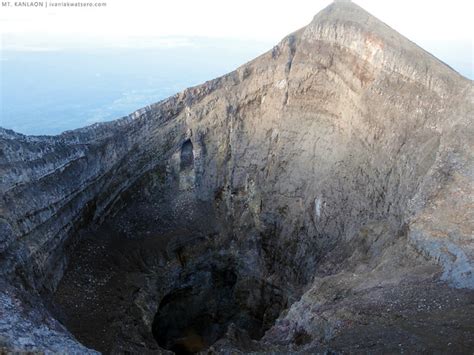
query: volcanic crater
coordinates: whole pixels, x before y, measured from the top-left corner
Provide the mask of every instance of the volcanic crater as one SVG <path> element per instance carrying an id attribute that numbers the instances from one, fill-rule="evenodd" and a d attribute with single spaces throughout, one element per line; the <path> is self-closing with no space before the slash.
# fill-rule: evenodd
<path id="1" fill-rule="evenodd" d="M 0 128 L 0 352 L 21 351 L 73 353 L 320 353 L 376 353 L 385 352 L 471 353 L 474 349 L 474 256 L 472 192 L 474 92 L 473 83 L 350 1 L 336 1 L 314 17 L 312 23 L 284 38 L 275 48 L 225 76 L 189 89 L 118 120 L 50 136 L 26 136 Z"/>

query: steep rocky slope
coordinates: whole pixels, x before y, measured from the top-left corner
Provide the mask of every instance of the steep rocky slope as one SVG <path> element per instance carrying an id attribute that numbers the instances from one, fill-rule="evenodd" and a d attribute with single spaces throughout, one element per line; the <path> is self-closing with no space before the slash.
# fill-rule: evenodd
<path id="1" fill-rule="evenodd" d="M 444 351 L 473 352 L 474 256 L 472 195 L 474 84 L 351 2 L 336 2 L 315 16 L 310 24 L 285 38 L 269 52 L 222 77 L 190 89 L 119 120 L 49 137 L 31 137 L 0 129 L 0 260 L 1 266 L 0 349 L 87 352 L 74 336 L 87 346 L 104 352 L 172 350 L 178 352 L 211 351 L 384 351 Z"/>

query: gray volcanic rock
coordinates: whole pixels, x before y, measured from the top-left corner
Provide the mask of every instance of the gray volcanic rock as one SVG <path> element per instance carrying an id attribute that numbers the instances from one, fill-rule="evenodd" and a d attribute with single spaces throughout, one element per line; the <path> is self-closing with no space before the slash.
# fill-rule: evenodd
<path id="1" fill-rule="evenodd" d="M 52 137 L 30 137 L 0 128 L 0 274 L 9 291 L 1 294 L 0 349 L 79 352 L 86 351 L 52 316 L 48 303 L 55 290 L 57 304 L 68 304 L 68 289 L 84 268 L 109 257 L 75 258 L 74 250 L 85 234 L 109 241 L 87 242 L 110 251 L 116 239 L 128 246 L 116 252 L 121 261 L 109 261 L 117 278 L 114 282 L 130 289 L 123 323 L 109 327 L 103 351 L 161 351 L 151 336 L 152 327 L 160 347 L 201 350 L 218 340 L 209 351 L 344 351 L 363 351 L 384 337 L 391 352 L 401 342 L 413 351 L 472 351 L 474 344 L 472 333 L 474 270 L 473 208 L 472 204 L 474 84 L 351 2 L 337 1 L 315 16 L 309 25 L 289 35 L 270 51 L 229 74 L 193 88 L 113 122 L 98 124 Z M 204 314 L 218 314 L 209 334 L 189 334 L 179 339 L 179 332 Z M 91 294 L 106 294 L 111 277 L 97 270 L 95 280 L 77 284 L 92 289 Z M 458 331 L 446 332 L 434 346 L 430 339 L 443 323 L 459 319 Z M 33 322 L 34 316 L 20 310 L 29 301 L 45 322 Z M 174 311 L 195 318 L 178 323 L 170 321 Z M 366 331 L 370 339 L 354 345 L 357 331 Z M 406 332 L 417 327 L 417 318 L 428 324 L 424 332 Z M 5 326 L 3 319 L 21 319 L 26 325 Z M 205 299 L 230 299 L 236 302 L 203 304 Z M 95 346 L 95 342 L 78 329 L 75 335 Z M 451 348 L 446 339 L 461 339 Z M 164 338 L 163 323 L 170 333 Z"/>

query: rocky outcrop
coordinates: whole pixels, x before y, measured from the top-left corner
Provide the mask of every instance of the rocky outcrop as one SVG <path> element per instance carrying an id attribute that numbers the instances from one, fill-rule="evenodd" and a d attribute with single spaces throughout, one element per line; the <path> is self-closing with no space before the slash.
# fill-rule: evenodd
<path id="1" fill-rule="evenodd" d="M 362 292 L 370 301 L 385 302 L 381 295 L 399 290 L 398 296 L 414 304 L 416 294 L 429 293 L 438 278 L 457 288 L 474 289 L 472 221 L 472 186 L 473 84 L 350 1 L 337 1 L 318 14 L 309 25 L 290 35 L 271 50 L 229 74 L 183 92 L 119 120 L 48 137 L 31 137 L 0 129 L 0 255 L 2 279 L 26 302 L 33 299 L 41 316 L 54 322 L 37 294 L 47 300 L 58 285 L 82 235 L 117 236 L 150 247 L 141 253 L 139 273 L 133 277 L 142 280 L 132 300 L 136 320 L 151 333 L 154 328 L 159 345 L 181 346 L 176 333 L 191 325 L 204 313 L 220 313 L 223 322 L 209 321 L 209 334 L 186 337 L 187 350 L 206 347 L 221 337 L 215 347 L 238 349 L 238 338 L 248 351 L 271 349 L 345 349 L 332 340 L 353 330 L 357 315 L 347 312 Z M 52 350 L 69 346 L 70 336 L 62 327 L 63 338 L 29 337 L 23 344 L 12 340 L 21 330 L 1 331 L 0 346 L 21 350 Z M 184 312 L 179 297 L 193 306 L 194 318 L 179 324 L 162 320 L 173 312 Z M 238 302 L 200 308 L 204 299 L 234 296 Z M 153 346 L 146 335 L 134 334 L 121 350 L 138 343 L 150 350 Z M 449 304 L 454 313 L 473 293 L 445 288 L 443 292 L 459 294 L 459 304 Z M 20 312 L 5 300 L 2 312 L 16 317 Z M 265 336 L 260 342 L 244 334 L 246 328 Z M 163 340 L 163 321 L 172 336 Z M 129 260 L 117 272 L 130 272 Z M 123 340 L 125 326 L 113 334 Z M 236 308 L 245 309 L 239 317 L 233 315 Z M 341 299 L 347 302 L 343 308 L 335 307 Z M 54 331 L 48 322 L 38 326 Z M 360 301 L 361 309 L 374 303 Z M 446 312 L 439 316 L 449 318 L 453 313 Z"/>

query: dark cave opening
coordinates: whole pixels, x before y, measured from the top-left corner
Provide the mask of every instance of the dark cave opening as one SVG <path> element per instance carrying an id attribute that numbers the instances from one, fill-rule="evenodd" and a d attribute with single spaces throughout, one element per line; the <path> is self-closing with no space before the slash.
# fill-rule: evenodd
<path id="1" fill-rule="evenodd" d="M 181 148 L 180 159 L 180 169 L 183 170 L 192 169 L 192 168 L 194 164 L 194 157 L 193 146 L 192 142 L 188 139 L 188 140 L 184 142 Z"/>
<path id="2" fill-rule="evenodd" d="M 206 349 L 225 336 L 229 326 L 232 324 L 244 331 L 253 339 L 260 339 L 273 323 L 287 303 L 281 290 L 257 279 L 241 279 L 232 268 L 226 267 L 219 269 L 213 265 L 212 269 L 198 270 L 191 274 L 186 287 L 180 287 L 170 292 L 162 299 L 154 319 L 152 330 L 154 336 L 160 347 L 173 351 L 177 354 L 192 354 Z"/>

